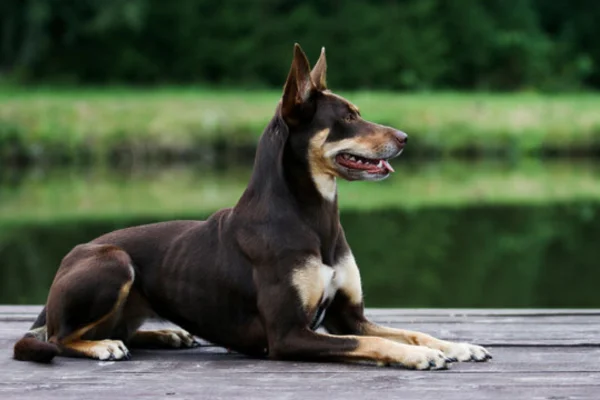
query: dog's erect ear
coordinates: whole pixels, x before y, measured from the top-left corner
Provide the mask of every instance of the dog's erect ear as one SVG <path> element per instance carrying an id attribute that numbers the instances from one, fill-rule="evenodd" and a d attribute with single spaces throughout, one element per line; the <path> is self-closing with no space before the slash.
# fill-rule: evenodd
<path id="1" fill-rule="evenodd" d="M 294 45 L 294 57 L 292 63 L 284 88 L 281 107 L 282 117 L 289 122 L 295 120 L 294 115 L 296 109 L 310 98 L 310 96 L 315 89 L 315 86 L 311 78 L 309 62 L 305 54 L 297 43 Z"/>
<path id="2" fill-rule="evenodd" d="M 323 47 L 319 58 L 317 62 L 311 72 L 311 78 L 314 83 L 317 90 L 322 91 L 327 90 L 326 79 L 327 64 L 326 60 L 325 47 Z"/>

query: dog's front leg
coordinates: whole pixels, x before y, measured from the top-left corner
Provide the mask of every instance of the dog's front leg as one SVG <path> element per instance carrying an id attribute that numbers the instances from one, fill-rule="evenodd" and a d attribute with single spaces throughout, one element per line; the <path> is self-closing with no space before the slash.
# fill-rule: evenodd
<path id="1" fill-rule="evenodd" d="M 328 331 L 340 334 L 350 334 L 380 337 L 400 343 L 416 346 L 422 346 L 443 352 L 446 358 L 452 361 L 485 361 L 492 358 L 488 351 L 483 347 L 467 343 L 457 343 L 439 339 L 427 334 L 415 331 L 385 327 L 369 321 L 364 315 L 362 305 L 352 304 L 344 294 L 340 293 L 336 298 L 328 311 L 324 324 Z"/>
<path id="2" fill-rule="evenodd" d="M 371 361 L 379 365 L 394 366 L 423 370 L 432 369 L 446 369 L 450 360 L 440 351 L 425 347 L 409 345 L 378 337 L 346 335 L 342 336 L 319 333 L 306 329 L 295 329 L 273 341 L 269 340 L 269 357 L 274 359 L 326 361 Z"/>
<path id="3" fill-rule="evenodd" d="M 489 352 L 483 347 L 467 343 L 457 343 L 439 339 L 424 333 L 413 331 L 386 327 L 373 323 L 365 317 L 358 269 L 353 257 L 350 252 L 347 257 L 341 257 L 341 261 L 336 267 L 340 275 L 344 276 L 343 284 L 328 310 L 323 324 L 329 331 L 340 334 L 348 334 L 374 336 L 392 340 L 400 343 L 418 346 L 423 346 L 442 351 L 449 360 L 456 361 L 485 361 L 492 358 Z"/>
<path id="4" fill-rule="evenodd" d="M 430 335 L 423 333 L 414 331 L 385 327 L 367 320 L 362 327 L 362 334 L 390 339 L 398 342 L 421 346 L 424 346 L 442 351 L 447 357 L 453 361 L 485 361 L 492 358 L 490 354 L 484 347 L 467 343 L 459 343 L 438 339 Z"/>
<path id="5" fill-rule="evenodd" d="M 258 307 L 267 335 L 269 357 L 275 359 L 304 360 L 353 361 L 362 360 L 387 365 L 397 365 L 415 369 L 441 369 L 446 368 L 448 360 L 441 351 L 428 348 L 399 343 L 385 338 L 353 335 L 341 336 L 315 332 L 308 328 L 314 318 L 319 305 L 327 294 L 326 285 L 331 277 L 331 267 L 323 265 L 318 257 L 303 259 L 292 272 L 279 274 L 271 269 L 255 270 L 255 281 L 257 285 Z"/>

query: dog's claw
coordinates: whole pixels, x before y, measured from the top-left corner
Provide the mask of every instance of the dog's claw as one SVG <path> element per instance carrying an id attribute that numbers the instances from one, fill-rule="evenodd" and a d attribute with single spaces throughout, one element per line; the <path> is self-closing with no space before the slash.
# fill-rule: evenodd
<path id="1" fill-rule="evenodd" d="M 431 360 L 428 363 L 428 367 L 423 370 L 445 370 L 449 369 L 449 366 L 447 362 L 442 363 L 444 364 L 438 365 L 435 361 Z"/>
<path id="2" fill-rule="evenodd" d="M 492 357 L 486 354 L 483 358 L 479 358 L 479 359 L 474 356 L 473 356 L 472 360 L 476 362 L 484 362 L 492 358 Z"/>
<path id="3" fill-rule="evenodd" d="M 457 358 L 453 357 L 448 358 L 447 356 L 445 359 L 445 361 L 449 363 L 453 363 L 458 361 Z"/>

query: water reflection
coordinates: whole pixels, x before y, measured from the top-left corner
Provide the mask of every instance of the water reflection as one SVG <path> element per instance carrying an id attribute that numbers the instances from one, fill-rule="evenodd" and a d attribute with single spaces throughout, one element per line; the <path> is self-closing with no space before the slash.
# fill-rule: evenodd
<path id="1" fill-rule="evenodd" d="M 600 169 L 592 163 L 562 162 L 558 163 L 524 162 L 516 164 L 443 162 L 426 164 L 399 163 L 396 174 L 384 182 L 340 183 L 341 219 L 361 269 L 367 304 L 371 306 L 488 307 L 599 307 L 600 303 L 595 284 L 599 279 L 596 244 L 600 238 Z M 233 205 L 244 188 L 250 172 L 247 168 L 215 172 L 191 166 L 177 166 L 122 170 L 107 169 L 3 171 L 0 188 L 0 303 L 43 303 L 55 270 L 63 255 L 74 245 L 111 230 L 136 224 L 174 218 L 203 218 L 218 208 Z"/>

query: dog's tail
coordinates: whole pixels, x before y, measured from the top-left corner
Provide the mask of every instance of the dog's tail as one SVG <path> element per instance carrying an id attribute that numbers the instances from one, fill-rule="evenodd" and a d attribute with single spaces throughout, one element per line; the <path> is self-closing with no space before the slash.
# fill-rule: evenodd
<path id="1" fill-rule="evenodd" d="M 32 330 L 25 334 L 25 336 L 15 343 L 13 358 L 20 361 L 31 361 L 41 363 L 49 363 L 59 353 L 59 349 L 56 345 L 40 339 L 38 332 Z M 45 332 L 45 325 L 43 328 Z"/>
<path id="2" fill-rule="evenodd" d="M 49 363 L 59 352 L 59 347 L 47 341 L 46 314 L 46 309 L 44 308 L 31 328 L 20 340 L 15 343 L 14 348 L 13 359 L 21 361 L 30 361 L 42 363 Z"/>

